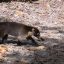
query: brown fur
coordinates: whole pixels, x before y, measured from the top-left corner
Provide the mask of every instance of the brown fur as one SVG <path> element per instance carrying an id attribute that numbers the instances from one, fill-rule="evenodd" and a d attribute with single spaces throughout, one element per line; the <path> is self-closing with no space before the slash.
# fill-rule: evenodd
<path id="1" fill-rule="evenodd" d="M 38 38 L 40 37 L 40 33 L 38 29 L 34 27 L 25 25 L 24 24 L 20 24 L 15 22 L 0 22 L 0 30 L 1 28 L 0 33 L 1 36 L 0 37 L 4 37 L 5 34 L 11 35 L 16 37 L 17 39 L 21 40 L 30 36 L 30 37 L 34 36 Z"/>

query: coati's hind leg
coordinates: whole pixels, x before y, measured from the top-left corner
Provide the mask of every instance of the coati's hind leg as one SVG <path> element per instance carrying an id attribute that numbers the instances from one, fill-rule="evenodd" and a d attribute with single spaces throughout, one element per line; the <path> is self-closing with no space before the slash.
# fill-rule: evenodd
<path id="1" fill-rule="evenodd" d="M 2 38 L 2 42 L 3 44 L 5 40 L 6 41 L 8 37 L 8 34 L 5 34 Z"/>
<path id="2" fill-rule="evenodd" d="M 31 40 L 35 45 L 38 45 L 36 41 L 32 38 L 33 34 L 32 36 L 32 32 L 28 32 L 28 34 L 26 38 L 27 40 Z"/>

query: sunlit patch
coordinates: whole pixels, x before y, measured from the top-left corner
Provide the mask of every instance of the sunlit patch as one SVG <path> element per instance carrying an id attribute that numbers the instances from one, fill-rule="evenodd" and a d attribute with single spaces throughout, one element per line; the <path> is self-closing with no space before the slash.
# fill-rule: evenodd
<path id="1" fill-rule="evenodd" d="M 26 48 L 31 51 L 43 50 L 43 51 L 47 49 L 45 46 L 39 46 L 37 47 L 32 47 Z"/>
<path id="2" fill-rule="evenodd" d="M 50 4 L 45 2 L 43 4 L 44 9 L 48 11 L 51 9 Z"/>
<path id="3" fill-rule="evenodd" d="M 63 0 L 58 0 L 60 2 Z"/>
<path id="4" fill-rule="evenodd" d="M 17 16 L 25 16 L 23 15 L 28 14 L 22 11 L 16 10 L 14 15 Z"/>
<path id="5" fill-rule="evenodd" d="M 50 9 L 50 6 L 48 2 L 46 5 L 47 9 Z"/>
<path id="6" fill-rule="evenodd" d="M 6 55 L 6 51 L 8 51 L 7 47 L 3 45 L 0 45 L 0 57 L 5 56 Z"/>

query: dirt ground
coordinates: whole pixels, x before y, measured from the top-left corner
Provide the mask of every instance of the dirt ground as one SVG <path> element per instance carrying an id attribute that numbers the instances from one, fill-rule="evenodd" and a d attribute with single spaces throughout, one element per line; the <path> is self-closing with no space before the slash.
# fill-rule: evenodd
<path id="1" fill-rule="evenodd" d="M 5 3 L 5 2 L 0 3 L 0 22 L 2 22 L 3 18 L 4 17 L 10 19 L 14 22 L 21 23 L 32 26 L 36 27 L 40 30 L 41 38 L 42 36 L 45 40 L 37 43 L 41 44 L 42 45 L 37 47 L 37 46 L 28 45 L 16 46 L 16 44 L 8 44 L 0 45 L 0 64 L 64 64 L 64 0 L 38 0 L 40 1 L 36 1 L 32 3 L 26 2 L 17 2 L 13 1 L 9 3 Z"/>

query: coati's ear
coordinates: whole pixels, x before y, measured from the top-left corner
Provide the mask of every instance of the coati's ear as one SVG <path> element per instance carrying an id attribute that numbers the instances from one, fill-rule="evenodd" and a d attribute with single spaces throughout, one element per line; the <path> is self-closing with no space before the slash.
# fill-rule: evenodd
<path id="1" fill-rule="evenodd" d="M 32 28 L 32 32 L 33 31 L 36 29 Z"/>

